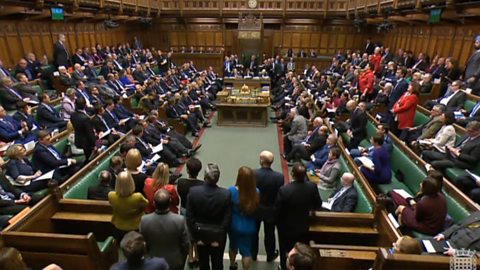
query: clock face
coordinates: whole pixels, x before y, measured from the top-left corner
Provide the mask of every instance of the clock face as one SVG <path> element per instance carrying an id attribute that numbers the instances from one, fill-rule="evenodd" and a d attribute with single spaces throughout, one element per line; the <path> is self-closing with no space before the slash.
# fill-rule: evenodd
<path id="1" fill-rule="evenodd" d="M 256 8 L 258 3 L 257 4 L 257 0 L 248 0 L 248 7 L 251 8 Z"/>

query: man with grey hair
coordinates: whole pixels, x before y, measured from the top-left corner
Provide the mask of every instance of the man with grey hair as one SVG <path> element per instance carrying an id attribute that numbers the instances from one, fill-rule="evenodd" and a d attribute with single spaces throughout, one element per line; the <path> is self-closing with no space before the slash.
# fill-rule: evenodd
<path id="1" fill-rule="evenodd" d="M 223 255 L 225 247 L 226 237 L 230 222 L 231 214 L 230 192 L 223 188 L 217 186 L 220 175 L 220 171 L 217 164 L 213 163 L 209 163 L 206 167 L 204 177 L 205 184 L 198 186 L 192 187 L 189 192 L 187 204 L 187 224 L 191 233 L 192 241 L 196 241 L 198 250 L 200 269 L 202 270 L 206 269 L 219 270 L 223 269 Z"/>
<path id="2" fill-rule="evenodd" d="M 274 155 L 269 151 L 261 151 L 259 160 L 261 168 L 257 169 L 255 172 L 257 183 L 257 187 L 260 192 L 260 204 L 257 213 L 257 228 L 259 231 L 262 221 L 264 226 L 264 242 L 267 258 L 267 262 L 272 262 L 278 255 L 278 250 L 275 249 L 276 245 L 275 232 L 274 205 L 275 199 L 280 188 L 284 183 L 284 178 L 282 174 L 271 169 L 271 166 L 274 160 Z M 258 232 L 255 236 L 256 240 L 253 241 L 252 257 L 255 261 L 258 253 Z"/>
<path id="3" fill-rule="evenodd" d="M 87 197 L 90 200 L 108 200 L 108 193 L 114 189 L 110 186 L 110 184 L 112 177 L 111 173 L 107 170 L 104 170 L 100 172 L 99 177 L 100 182 L 99 184 L 95 186 L 91 186 L 88 188 Z"/>
<path id="4" fill-rule="evenodd" d="M 289 132 L 284 135 L 284 153 L 283 157 L 286 159 L 289 155 L 292 148 L 292 144 L 299 143 L 304 140 L 307 135 L 307 120 L 303 116 L 299 114 L 296 108 L 292 108 L 290 111 L 290 115 L 292 119 L 291 127 Z"/>

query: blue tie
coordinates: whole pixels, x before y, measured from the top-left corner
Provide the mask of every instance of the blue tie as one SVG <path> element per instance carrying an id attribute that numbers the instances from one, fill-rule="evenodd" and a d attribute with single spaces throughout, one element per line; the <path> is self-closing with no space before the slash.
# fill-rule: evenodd
<path id="1" fill-rule="evenodd" d="M 61 158 L 60 154 L 59 154 L 55 148 L 56 147 L 50 146 L 47 147 L 47 148 L 57 160 L 60 160 Z"/>
<path id="2" fill-rule="evenodd" d="M 107 111 L 113 119 L 115 122 L 116 123 L 120 122 L 119 121 L 117 117 L 111 112 L 107 110 Z"/>
<path id="3" fill-rule="evenodd" d="M 9 91 L 13 94 L 20 99 L 22 99 L 22 96 L 17 93 L 14 89 L 10 88 L 9 87 Z"/>
<path id="4" fill-rule="evenodd" d="M 470 117 L 474 117 L 474 116 L 480 108 L 480 102 L 477 102 L 477 103 L 473 109 L 472 110 L 469 116 Z"/>

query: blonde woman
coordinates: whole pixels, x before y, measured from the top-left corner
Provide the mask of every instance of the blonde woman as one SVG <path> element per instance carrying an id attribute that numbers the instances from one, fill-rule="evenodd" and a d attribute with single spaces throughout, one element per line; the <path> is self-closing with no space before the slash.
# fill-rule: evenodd
<path id="1" fill-rule="evenodd" d="M 178 209 L 179 201 L 179 196 L 175 185 L 169 184 L 169 178 L 170 174 L 168 165 L 164 163 L 159 163 L 156 168 L 151 178 L 148 178 L 145 180 L 144 193 L 149 202 L 145 212 L 149 213 L 153 212 L 156 208 L 154 204 L 154 195 L 158 189 L 163 189 L 167 190 L 170 194 L 170 212 L 179 214 L 179 207 Z"/>
<path id="2" fill-rule="evenodd" d="M 115 190 L 108 193 L 108 199 L 113 210 L 112 223 L 116 228 L 115 237 L 119 240 L 129 231 L 138 230 L 141 218 L 144 213 L 144 209 L 148 204 L 148 200 L 140 193 L 135 191 L 135 185 L 132 177 L 129 172 L 123 171 L 118 174 L 116 180 Z"/>
<path id="3" fill-rule="evenodd" d="M 133 148 L 128 151 L 126 156 L 125 159 L 125 163 L 127 171 L 130 173 L 135 185 L 135 192 L 138 192 L 143 194 L 145 181 L 147 179 L 147 175 L 143 173 L 139 170 L 142 165 L 142 158 L 141 154 L 139 150 L 135 148 Z"/>

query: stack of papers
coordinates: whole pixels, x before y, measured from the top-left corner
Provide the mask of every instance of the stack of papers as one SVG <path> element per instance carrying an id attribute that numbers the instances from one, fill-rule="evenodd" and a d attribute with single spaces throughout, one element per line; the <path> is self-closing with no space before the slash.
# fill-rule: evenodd
<path id="1" fill-rule="evenodd" d="M 40 176 L 32 180 L 34 181 L 45 180 L 49 180 L 53 178 L 54 170 L 52 170 L 48 172 L 43 174 Z"/>
<path id="2" fill-rule="evenodd" d="M 374 164 L 372 160 L 367 157 L 364 156 L 356 158 L 362 163 L 362 165 L 368 168 L 372 169 L 374 168 Z"/>
<path id="3" fill-rule="evenodd" d="M 411 195 L 406 191 L 403 189 L 393 189 L 393 191 L 405 199 L 410 198 L 412 198 L 412 195 Z"/>
<path id="4" fill-rule="evenodd" d="M 163 144 L 161 143 L 157 145 L 152 148 L 152 152 L 155 153 L 161 152 L 163 149 Z"/>

